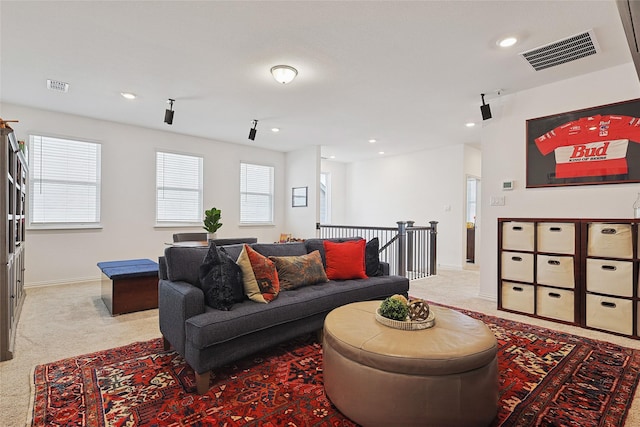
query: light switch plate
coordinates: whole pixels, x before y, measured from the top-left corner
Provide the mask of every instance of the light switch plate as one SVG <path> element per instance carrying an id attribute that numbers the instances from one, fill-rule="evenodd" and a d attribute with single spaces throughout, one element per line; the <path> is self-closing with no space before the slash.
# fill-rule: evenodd
<path id="1" fill-rule="evenodd" d="M 505 204 L 505 196 L 491 196 L 490 199 L 490 206 L 504 206 Z"/>

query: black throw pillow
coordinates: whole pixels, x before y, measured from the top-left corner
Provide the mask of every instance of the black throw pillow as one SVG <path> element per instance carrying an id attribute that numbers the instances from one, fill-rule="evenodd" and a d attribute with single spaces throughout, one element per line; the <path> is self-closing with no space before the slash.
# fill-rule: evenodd
<path id="1" fill-rule="evenodd" d="M 382 275 L 382 269 L 380 265 L 379 258 L 379 241 L 377 236 L 366 243 L 365 250 L 365 272 L 368 277 L 373 277 Z"/>
<path id="2" fill-rule="evenodd" d="M 219 255 L 221 260 L 222 266 L 223 280 L 231 287 L 234 303 L 241 302 L 247 298 L 244 289 L 242 277 L 242 271 L 239 265 L 236 263 L 235 258 L 228 253 L 225 247 L 218 247 Z"/>
<path id="3" fill-rule="evenodd" d="M 215 244 L 211 244 L 204 260 L 200 268 L 199 276 L 201 287 L 204 293 L 205 303 L 213 308 L 226 311 L 231 309 L 232 305 L 236 302 L 241 302 L 244 296 L 239 266 L 222 250 L 217 248 Z M 240 295 L 237 290 L 241 288 Z"/>

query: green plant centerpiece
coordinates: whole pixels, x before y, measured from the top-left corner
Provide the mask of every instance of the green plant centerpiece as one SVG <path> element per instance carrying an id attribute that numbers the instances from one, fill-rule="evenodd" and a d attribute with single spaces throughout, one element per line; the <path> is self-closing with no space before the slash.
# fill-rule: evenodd
<path id="1" fill-rule="evenodd" d="M 393 296 L 386 298 L 381 304 L 379 308 L 379 314 L 384 317 L 389 319 L 401 321 L 406 321 L 409 313 L 409 309 L 406 298 L 401 295 L 393 295 Z"/>
<path id="2" fill-rule="evenodd" d="M 220 221 L 221 217 L 221 210 L 214 207 L 208 210 L 205 210 L 204 226 L 203 227 L 208 233 L 213 234 L 223 225 Z"/>

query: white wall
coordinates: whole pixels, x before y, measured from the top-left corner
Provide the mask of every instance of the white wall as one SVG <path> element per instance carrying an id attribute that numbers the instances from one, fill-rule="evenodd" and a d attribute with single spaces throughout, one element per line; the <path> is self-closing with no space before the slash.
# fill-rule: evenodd
<path id="1" fill-rule="evenodd" d="M 457 145 L 397 156 L 352 163 L 348 165 L 345 183 L 346 189 L 346 225 L 383 226 L 396 226 L 397 221 L 413 220 L 418 225 L 429 225 L 429 221 L 438 221 L 438 239 L 437 256 L 439 265 L 454 268 L 463 268 L 463 241 L 465 204 L 464 191 L 466 184 L 464 169 L 464 145 Z"/>
<path id="2" fill-rule="evenodd" d="M 321 160 L 321 171 L 330 174 L 330 193 L 331 197 L 330 204 L 330 223 L 334 225 L 344 225 L 346 220 L 346 174 L 347 164 L 339 162 L 327 160 Z"/>
<path id="3" fill-rule="evenodd" d="M 503 97 L 492 120 L 488 121 L 483 131 L 482 142 L 482 195 L 483 236 L 480 253 L 481 271 L 480 295 L 488 298 L 497 299 L 497 218 L 502 217 L 593 218 L 631 218 L 633 204 L 640 189 L 640 184 L 615 184 L 525 189 L 526 143 L 526 120 L 539 117 L 628 100 L 640 97 L 640 85 L 633 64 L 624 65 Z M 502 179 L 515 179 L 515 189 L 507 192 L 499 190 Z M 506 206 L 489 206 L 490 196 L 506 196 Z"/>
<path id="4" fill-rule="evenodd" d="M 7 104 L 0 104 L 2 117 L 20 120 L 13 127 L 18 138 L 27 140 L 30 133 L 85 139 L 102 143 L 102 206 L 101 217 L 102 229 L 63 231 L 27 230 L 26 286 L 99 279 L 101 273 L 95 263 L 102 261 L 138 258 L 156 259 L 166 248 L 165 242 L 171 242 L 173 232 L 204 231 L 200 228 L 155 228 L 155 153 L 157 149 L 204 156 L 204 208 L 215 206 L 222 210 L 223 227 L 218 232 L 218 237 L 256 237 L 261 241 L 275 241 L 284 227 L 285 217 L 285 200 L 290 201 L 290 189 L 285 189 L 285 154 L 252 146 L 237 145 L 114 123 Z M 275 225 L 267 227 L 242 227 L 238 224 L 239 212 L 239 165 L 241 161 L 275 166 Z"/>
<path id="5" fill-rule="evenodd" d="M 315 225 L 319 220 L 319 197 L 320 161 L 320 146 L 312 146 L 305 148 L 293 151 L 286 154 L 286 191 L 288 195 L 285 212 L 286 212 L 285 223 L 287 228 L 282 230 L 283 233 L 291 234 L 295 238 L 306 238 L 315 237 L 316 233 Z M 307 187 L 307 207 L 292 207 L 292 187 Z"/>
<path id="6" fill-rule="evenodd" d="M 218 232 L 219 237 L 255 236 L 261 241 L 275 241 L 287 227 L 302 238 L 314 234 L 307 223 L 315 224 L 318 213 L 318 181 L 320 162 L 317 148 L 286 154 L 249 146 L 237 145 L 0 103 L 1 117 L 21 120 L 13 126 L 19 139 L 27 139 L 29 132 L 91 140 L 102 142 L 102 230 L 28 231 L 26 285 L 33 285 L 97 279 L 100 275 L 95 263 L 101 261 L 132 258 L 158 258 L 174 232 L 199 230 L 154 228 L 155 188 L 155 149 L 202 155 L 205 159 L 205 207 L 216 206 L 222 210 L 224 226 Z M 626 100 L 640 97 L 640 86 L 633 64 L 624 65 L 516 94 L 504 95 L 492 104 L 494 118 L 484 123 L 482 139 L 482 240 L 479 253 L 481 268 L 481 296 L 496 298 L 497 280 L 497 217 L 578 217 L 627 218 L 632 215 L 631 207 L 640 189 L 640 184 L 625 184 L 525 189 L 525 143 L 527 119 Z M 332 222 L 355 225 L 392 226 L 399 220 L 413 220 L 421 226 L 431 220 L 439 221 L 438 256 L 440 266 L 461 268 L 463 263 L 465 174 L 470 174 L 479 155 L 469 147 L 453 146 L 404 155 L 342 165 L 331 162 L 323 163 L 322 169 L 332 173 L 333 212 Z M 273 227 L 240 227 L 237 222 L 239 215 L 239 161 L 274 165 L 276 169 L 276 200 L 275 223 Z M 291 212 L 291 186 L 306 186 L 309 185 L 309 215 Z M 499 187 L 503 179 L 515 179 L 515 190 L 503 193 Z M 489 197 L 505 195 L 506 206 L 489 206 Z"/>

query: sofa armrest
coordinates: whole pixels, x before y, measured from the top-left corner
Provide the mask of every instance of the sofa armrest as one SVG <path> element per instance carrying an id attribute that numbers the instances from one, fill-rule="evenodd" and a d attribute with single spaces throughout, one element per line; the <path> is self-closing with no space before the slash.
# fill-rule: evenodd
<path id="1" fill-rule="evenodd" d="M 205 311 L 204 295 L 201 289 L 186 282 L 178 281 L 160 280 L 158 288 L 159 327 L 162 334 L 181 355 L 185 354 L 185 328 L 186 320 Z"/>
<path id="2" fill-rule="evenodd" d="M 159 279 L 168 279 L 166 258 L 164 256 L 160 256 L 159 258 L 158 256 L 158 261 L 159 271 L 158 269 L 159 275 Z"/>

